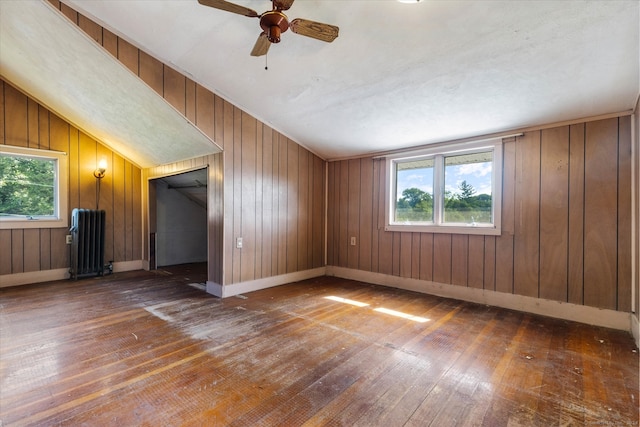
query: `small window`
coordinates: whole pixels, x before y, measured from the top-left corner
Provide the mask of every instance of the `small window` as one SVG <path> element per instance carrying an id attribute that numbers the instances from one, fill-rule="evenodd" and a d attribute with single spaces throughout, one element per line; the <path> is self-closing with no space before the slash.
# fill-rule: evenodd
<path id="1" fill-rule="evenodd" d="M 489 142 L 444 146 L 419 152 L 388 158 L 388 194 L 387 231 L 416 231 L 479 234 L 500 234 L 500 194 L 501 186 L 502 146 L 500 140 Z"/>
<path id="2" fill-rule="evenodd" d="M 51 228 L 68 226 L 67 209 L 67 158 L 65 153 L 45 150 L 39 150 L 9 146 L 1 146 L 0 151 L 0 228 L 4 229 L 13 228 Z"/>

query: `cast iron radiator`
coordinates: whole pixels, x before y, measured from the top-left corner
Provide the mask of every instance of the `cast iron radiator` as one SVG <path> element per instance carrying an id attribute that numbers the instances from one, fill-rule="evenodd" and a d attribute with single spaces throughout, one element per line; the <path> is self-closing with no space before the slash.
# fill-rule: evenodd
<path id="1" fill-rule="evenodd" d="M 102 275 L 104 271 L 105 212 L 104 210 L 81 209 L 76 208 L 72 211 L 70 232 L 72 237 L 70 274 L 72 279 L 76 279 L 80 277 L 96 275 Z"/>

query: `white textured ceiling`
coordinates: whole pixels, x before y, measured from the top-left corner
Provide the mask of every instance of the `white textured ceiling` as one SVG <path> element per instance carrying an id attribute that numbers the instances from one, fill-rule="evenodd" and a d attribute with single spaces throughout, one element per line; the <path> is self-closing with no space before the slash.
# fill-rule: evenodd
<path id="1" fill-rule="evenodd" d="M 414 146 L 623 111 L 633 109 L 639 91 L 640 35 L 640 4 L 637 0 L 575 1 L 480 1 L 424 0 L 416 4 L 405 4 L 392 0 L 297 0 L 287 14 L 290 19 L 302 18 L 340 26 L 340 36 L 332 43 L 325 43 L 286 31 L 280 44 L 271 46 L 265 71 L 265 58 L 248 55 L 260 31 L 258 20 L 202 6 L 195 0 L 122 1 L 62 0 L 75 9 L 208 88 L 327 160 Z M 235 2 L 261 12 L 270 9 L 270 1 L 240 0 Z"/>

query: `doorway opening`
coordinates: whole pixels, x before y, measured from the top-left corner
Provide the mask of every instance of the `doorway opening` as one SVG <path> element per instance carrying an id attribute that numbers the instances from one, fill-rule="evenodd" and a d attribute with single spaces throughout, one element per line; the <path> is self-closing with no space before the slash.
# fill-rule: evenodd
<path id="1" fill-rule="evenodd" d="M 153 179 L 149 181 L 150 252 L 149 267 L 152 270 L 162 267 L 190 264 L 199 264 L 203 266 L 203 272 L 207 270 L 206 266 L 208 258 L 208 207 L 207 192 L 208 172 L 207 168 L 203 168 L 173 175 Z"/>

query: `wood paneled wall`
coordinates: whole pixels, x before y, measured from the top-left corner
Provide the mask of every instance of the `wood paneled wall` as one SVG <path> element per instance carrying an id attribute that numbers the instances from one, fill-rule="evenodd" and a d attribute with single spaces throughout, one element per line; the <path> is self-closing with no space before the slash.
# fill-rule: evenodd
<path id="1" fill-rule="evenodd" d="M 634 147 L 632 160 L 633 164 L 633 170 L 635 171 L 633 192 L 634 198 L 634 225 L 635 229 L 634 254 L 633 264 L 635 267 L 632 279 L 632 286 L 635 290 L 635 304 L 634 306 L 637 320 L 640 319 L 640 228 L 640 96 L 635 105 L 633 118 L 634 124 L 633 128 L 635 131 L 632 136 L 633 139 L 632 143 Z M 636 337 L 636 342 L 640 341 L 640 337 Z M 637 325 L 639 330 L 640 334 L 640 325 Z"/>
<path id="2" fill-rule="evenodd" d="M 388 232 L 384 230 L 385 184 L 385 160 L 369 158 L 330 162 L 328 174 L 328 264 L 338 266 L 460 286 L 465 286 L 615 310 L 631 311 L 631 117 L 615 118 L 528 132 L 521 137 L 506 141 L 503 146 L 504 154 L 502 214 L 502 235 L 494 236 L 430 233 Z M 354 247 L 349 244 L 349 237 L 356 237 L 358 244 Z"/>
<path id="3" fill-rule="evenodd" d="M 324 198 L 326 174 L 324 161 L 312 153 L 200 85 L 56 0 L 49 1 L 183 114 L 223 149 L 223 154 L 154 168 L 145 172 L 145 178 L 174 173 L 193 167 L 194 162 L 209 166 L 209 197 L 210 239 L 209 279 L 220 284 L 230 284 L 310 269 L 324 266 Z M 236 248 L 236 237 L 243 237 L 243 249 Z"/>
<path id="4" fill-rule="evenodd" d="M 5 81 L 0 80 L 0 132 L 2 144 L 66 152 L 68 156 L 69 180 L 68 201 L 69 215 L 73 208 L 96 208 L 97 202 L 96 179 L 93 175 L 98 159 L 106 157 L 108 165 L 106 176 L 102 179 L 99 204 L 99 208 L 106 211 L 105 261 L 123 262 L 142 259 L 141 182 L 141 169 L 99 143 L 22 93 Z M 24 229 L 0 230 L 0 275 L 57 269 L 69 267 L 70 246 L 66 244 L 65 237 L 69 232 L 68 228 L 45 228 L 41 229 Z"/>

